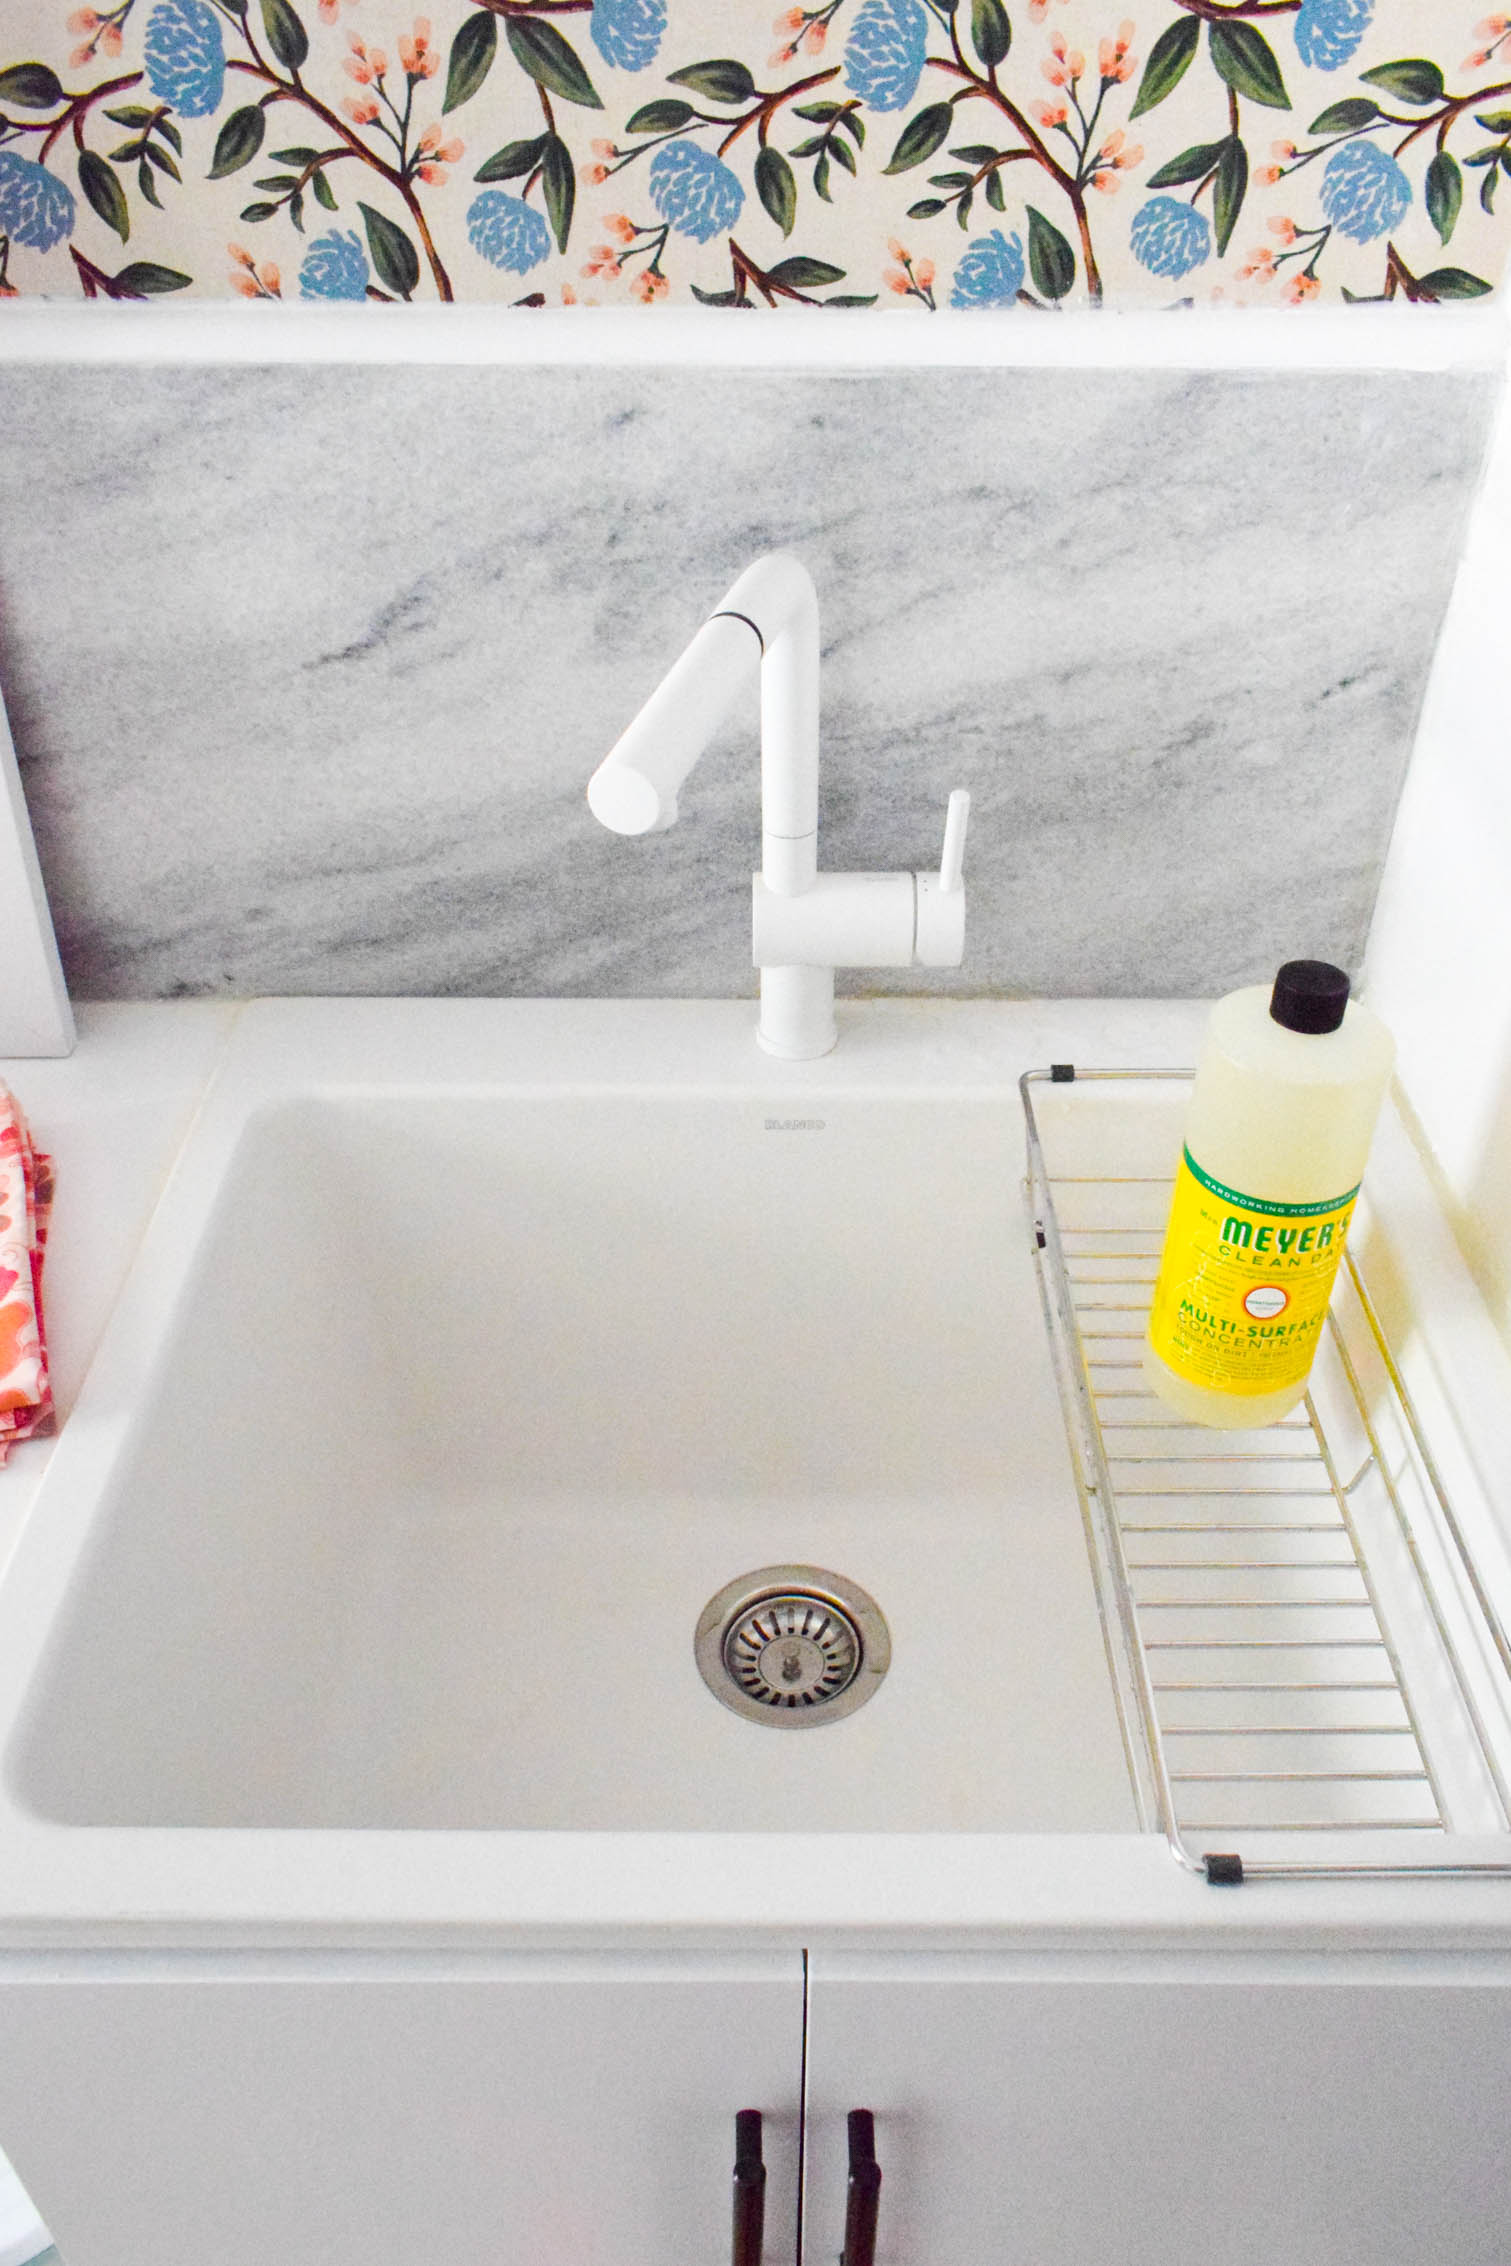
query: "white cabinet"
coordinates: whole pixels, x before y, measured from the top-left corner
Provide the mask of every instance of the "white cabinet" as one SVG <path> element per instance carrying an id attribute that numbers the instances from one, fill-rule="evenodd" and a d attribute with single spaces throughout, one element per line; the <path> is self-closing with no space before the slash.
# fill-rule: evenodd
<path id="1" fill-rule="evenodd" d="M 1366 1954 L 844 1955 L 818 1948 L 809 1959 L 806 2037 L 801 1953 L 723 1957 L 258 1955 L 9 1963 L 0 1997 L 0 2132 L 71 2266 L 723 2266 L 729 2258 L 736 2111 L 761 2110 L 767 2174 L 764 2266 L 793 2266 L 798 2246 L 799 2137 L 806 2069 L 802 2266 L 836 2266 L 844 2244 L 848 2111 L 871 2109 L 882 2176 L 876 2266 L 1168 2266 L 1172 2258 L 1221 2259 L 1224 2266 L 1506 2266 L 1511 2254 L 1511 1960 Z"/>
<path id="2" fill-rule="evenodd" d="M 763 2108 L 768 2175 L 767 2260 L 787 2266 L 795 2254 L 803 2002 L 801 1954 L 771 1957 L 430 1960 L 272 1955 L 229 1963 L 146 1955 L 83 1967 L 35 1962 L 35 1981 L 8 1975 L 0 1998 L 0 2133 L 69 2266 L 705 2266 L 728 2261 L 736 2111 Z"/>
<path id="3" fill-rule="evenodd" d="M 919 1956 L 848 1958 L 815 1952 L 810 1968 L 804 2266 L 834 2266 L 843 2245 L 846 2111 L 871 2107 L 883 2176 L 877 2266 L 1162 2266 L 1174 2258 L 1213 2258 L 1232 2266 L 1499 2266 L 1511 2258 L 1511 1967 L 1443 1958 L 1127 1957 L 1061 1959 Z"/>

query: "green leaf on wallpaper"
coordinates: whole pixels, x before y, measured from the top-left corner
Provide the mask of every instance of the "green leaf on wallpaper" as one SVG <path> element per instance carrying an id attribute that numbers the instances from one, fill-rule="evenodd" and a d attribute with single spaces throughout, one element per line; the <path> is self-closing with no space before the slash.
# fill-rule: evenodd
<path id="1" fill-rule="evenodd" d="M 851 134 L 858 147 L 864 147 L 866 131 L 864 122 L 854 105 L 843 108 L 840 113 L 839 122 L 840 126 Z"/>
<path id="2" fill-rule="evenodd" d="M 1000 0 L 972 0 L 972 43 L 983 65 L 991 71 L 1005 59 L 1011 46 L 1011 26 L 1007 11 Z"/>
<path id="3" fill-rule="evenodd" d="M 339 209 L 337 199 L 324 170 L 317 170 L 311 178 L 311 187 L 318 203 L 327 211 L 333 213 Z"/>
<path id="4" fill-rule="evenodd" d="M 1482 210 L 1488 215 L 1493 215 L 1496 185 L 1500 176 L 1497 168 L 1492 168 L 1485 174 L 1481 187 L 1479 200 Z"/>
<path id="5" fill-rule="evenodd" d="M 894 150 L 891 160 L 883 170 L 888 175 L 897 174 L 924 161 L 944 143 L 951 128 L 954 110 L 948 101 L 927 106 L 908 122 Z"/>
<path id="6" fill-rule="evenodd" d="M 497 19 L 489 10 L 483 8 L 467 18 L 460 26 L 453 41 L 449 57 L 447 81 L 442 107 L 444 115 L 470 99 L 484 83 L 495 59 L 497 44 Z"/>
<path id="7" fill-rule="evenodd" d="M 510 16 L 506 20 L 506 36 L 517 63 L 539 84 L 576 105 L 602 110 L 603 104 L 573 47 L 552 24 L 535 18 Z"/>
<path id="8" fill-rule="evenodd" d="M 686 86 L 696 95 L 724 106 L 733 106 L 750 101 L 756 93 L 755 81 L 746 65 L 736 59 L 725 58 L 708 60 L 668 73 L 670 83 Z"/>
<path id="9" fill-rule="evenodd" d="M 79 152 L 78 175 L 84 194 L 97 215 L 125 241 L 129 238 L 130 224 L 127 200 L 118 178 L 108 163 L 95 152 L 86 148 Z"/>
<path id="10" fill-rule="evenodd" d="M 877 294 L 864 295 L 856 294 L 834 294 L 819 304 L 826 307 L 837 308 L 856 308 L 875 306 L 877 299 Z"/>
<path id="11" fill-rule="evenodd" d="M 1486 114 L 1475 114 L 1476 122 L 1488 131 L 1503 133 L 1511 131 L 1511 111 L 1503 110 Z"/>
<path id="12" fill-rule="evenodd" d="M 808 291 L 843 280 L 845 271 L 826 262 L 805 256 L 793 256 L 781 262 L 768 273 L 767 282 L 792 290 Z"/>
<path id="13" fill-rule="evenodd" d="M 972 195 L 968 192 L 960 198 L 956 208 L 956 221 L 962 232 L 968 230 L 973 201 Z"/>
<path id="14" fill-rule="evenodd" d="M 47 109 L 62 100 L 64 91 L 55 73 L 47 65 L 37 62 L 23 62 L 0 70 L 0 100 L 24 108 Z"/>
<path id="15" fill-rule="evenodd" d="M 146 201 L 158 210 L 164 209 L 156 188 L 151 168 L 144 157 L 139 162 L 137 176 L 139 192 Z"/>
<path id="16" fill-rule="evenodd" d="M 841 107 L 838 102 L 829 101 L 793 106 L 793 115 L 806 121 L 818 123 L 827 123 L 838 117 Z"/>
<path id="17" fill-rule="evenodd" d="M 104 114 L 111 121 L 130 127 L 139 128 L 149 125 L 158 115 L 158 111 L 148 106 L 131 105 L 106 110 Z"/>
<path id="18" fill-rule="evenodd" d="M 785 236 L 789 236 L 796 218 L 798 199 L 796 179 L 786 157 L 772 146 L 768 145 L 759 151 L 754 166 L 755 183 L 762 206 Z"/>
<path id="19" fill-rule="evenodd" d="M 1136 118 L 1165 99 L 1185 75 L 1199 45 L 1200 19 L 1194 15 L 1183 15 L 1157 38 L 1150 50 L 1144 73 L 1129 117 Z"/>
<path id="20" fill-rule="evenodd" d="M 673 133 L 693 120 L 695 113 L 692 105 L 677 99 L 665 99 L 652 102 L 636 110 L 626 122 L 625 131 L 631 133 Z"/>
<path id="21" fill-rule="evenodd" d="M 141 297 L 169 293 L 189 287 L 192 280 L 188 275 L 153 262 L 131 262 L 113 277 L 113 296 Z"/>
<path id="22" fill-rule="evenodd" d="M 991 170 L 986 179 L 984 186 L 987 201 L 993 210 L 999 214 L 1006 211 L 1006 198 L 1001 168 Z"/>
<path id="23" fill-rule="evenodd" d="M 907 217 L 921 220 L 935 217 L 945 209 L 945 200 L 931 197 L 923 199 L 907 208 Z"/>
<path id="24" fill-rule="evenodd" d="M 1312 121 L 1309 130 L 1313 134 L 1349 133 L 1359 131 L 1381 117 L 1382 113 L 1374 102 L 1365 98 L 1347 98 L 1329 106 Z"/>
<path id="25" fill-rule="evenodd" d="M 1493 288 L 1491 284 L 1467 271 L 1456 267 L 1446 267 L 1417 278 L 1417 295 L 1430 301 L 1474 299 L 1489 294 Z"/>
<path id="26" fill-rule="evenodd" d="M 477 182 L 488 183 L 514 178 L 532 171 L 542 158 L 548 136 L 543 134 L 530 139 L 515 141 L 503 146 L 478 169 L 474 177 Z"/>
<path id="27" fill-rule="evenodd" d="M 571 227 L 575 201 L 575 170 L 569 148 L 561 137 L 553 133 L 547 137 L 542 159 L 542 184 L 547 214 L 560 252 L 565 252 Z"/>
<path id="28" fill-rule="evenodd" d="M 280 208 L 276 202 L 256 201 L 243 208 L 239 215 L 240 219 L 250 224 L 258 224 L 266 221 L 274 216 Z"/>
<path id="29" fill-rule="evenodd" d="M 829 145 L 829 154 L 834 160 L 853 175 L 857 174 L 857 161 L 848 144 L 833 136 Z"/>
<path id="30" fill-rule="evenodd" d="M 386 216 L 359 200 L 358 209 L 362 214 L 373 265 L 381 284 L 406 301 L 417 286 L 420 274 L 419 257 L 413 244 L 403 229 Z"/>
<path id="31" fill-rule="evenodd" d="M 1029 262 L 1035 288 L 1043 298 L 1056 302 L 1065 297 L 1075 281 L 1075 255 L 1066 237 L 1035 208 L 1028 206 Z"/>
<path id="32" fill-rule="evenodd" d="M 1425 183 L 1425 199 L 1428 215 L 1442 244 L 1446 246 L 1453 233 L 1462 204 L 1463 179 L 1459 164 L 1447 150 L 1439 150 L 1428 167 Z"/>
<path id="33" fill-rule="evenodd" d="M 182 177 L 173 158 L 167 152 L 148 141 L 144 152 L 145 158 L 177 182 L 181 182 Z"/>
<path id="34" fill-rule="evenodd" d="M 266 37 L 275 59 L 292 72 L 297 72 L 309 54 L 309 39 L 302 20 L 288 0 L 261 0 L 261 10 Z"/>
<path id="35" fill-rule="evenodd" d="M 1213 21 L 1209 28 L 1209 50 L 1214 67 L 1235 93 L 1269 107 L 1288 109 L 1291 104 L 1276 57 L 1265 37 L 1250 24 L 1240 20 Z"/>
<path id="36" fill-rule="evenodd" d="M 1249 162 L 1244 143 L 1235 135 L 1225 143 L 1219 163 L 1214 189 L 1214 237 L 1219 258 L 1226 252 L 1244 202 L 1249 178 Z"/>
<path id="37" fill-rule="evenodd" d="M 1443 73 L 1435 62 L 1419 58 L 1407 58 L 1386 63 L 1360 73 L 1364 82 L 1381 87 L 1390 97 L 1423 108 L 1442 98 L 1444 91 Z"/>
<path id="38" fill-rule="evenodd" d="M 1220 141 L 1208 144 L 1193 145 L 1166 162 L 1148 177 L 1147 186 L 1153 188 L 1172 186 L 1206 178 L 1218 165 L 1231 137 L 1225 137 Z"/>

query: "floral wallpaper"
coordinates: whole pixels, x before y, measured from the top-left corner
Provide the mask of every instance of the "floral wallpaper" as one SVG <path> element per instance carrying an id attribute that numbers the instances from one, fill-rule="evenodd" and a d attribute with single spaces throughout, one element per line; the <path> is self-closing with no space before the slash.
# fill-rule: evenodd
<path id="1" fill-rule="evenodd" d="M 136 299 L 181 292 L 269 301 L 488 299 L 514 305 L 877 306 L 912 312 L 1108 304 L 1439 302 L 1481 297 L 1499 280 L 1511 190 L 1495 203 L 1511 161 L 1511 13 L 1475 17 L 1467 0 L 807 0 L 437 0 L 426 15 L 400 0 L 8 0 L 0 14 L 0 293 Z"/>

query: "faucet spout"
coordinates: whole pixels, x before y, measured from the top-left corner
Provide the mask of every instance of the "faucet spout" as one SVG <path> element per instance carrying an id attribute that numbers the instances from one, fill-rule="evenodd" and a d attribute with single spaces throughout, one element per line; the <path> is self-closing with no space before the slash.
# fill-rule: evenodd
<path id="1" fill-rule="evenodd" d="M 668 830 L 678 818 L 677 792 L 718 727 L 755 674 L 761 659 L 759 636 L 746 621 L 727 615 L 716 615 L 705 622 L 594 773 L 587 788 L 587 801 L 595 816 L 612 831 L 631 836 Z"/>
<path id="2" fill-rule="evenodd" d="M 593 813 L 611 830 L 629 835 L 666 830 L 678 819 L 677 792 L 718 727 L 760 669 L 763 878 L 779 894 L 806 888 L 817 871 L 819 662 L 818 598 L 807 569 L 791 554 L 767 554 L 742 573 L 593 774 L 586 793 Z"/>

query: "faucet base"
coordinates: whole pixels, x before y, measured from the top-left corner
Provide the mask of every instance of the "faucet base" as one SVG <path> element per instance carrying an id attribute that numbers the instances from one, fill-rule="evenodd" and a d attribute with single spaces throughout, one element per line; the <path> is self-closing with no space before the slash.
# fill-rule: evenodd
<path id="1" fill-rule="evenodd" d="M 764 1050 L 784 1060 L 818 1059 L 832 1050 L 838 1038 L 834 1012 L 834 969 L 799 964 L 762 967 L 757 1038 Z"/>

